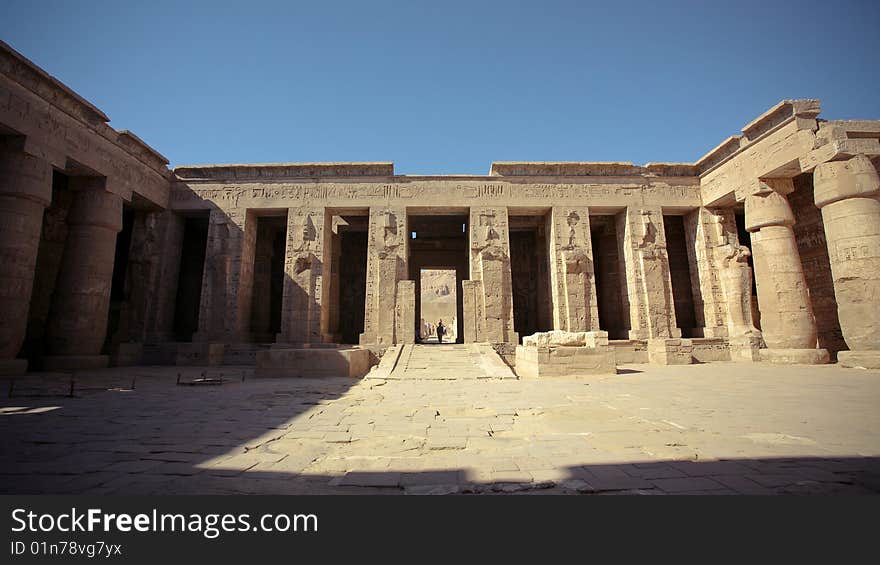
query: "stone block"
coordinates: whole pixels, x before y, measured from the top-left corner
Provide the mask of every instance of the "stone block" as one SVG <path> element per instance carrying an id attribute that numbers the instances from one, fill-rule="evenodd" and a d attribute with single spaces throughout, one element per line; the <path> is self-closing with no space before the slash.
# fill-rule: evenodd
<path id="1" fill-rule="evenodd" d="M 760 360 L 760 349 L 764 340 L 759 336 L 744 336 L 729 339 L 730 355 L 730 360 L 736 362 L 756 362 Z"/>
<path id="2" fill-rule="evenodd" d="M 827 350 L 823 349 L 760 349 L 760 361 L 777 364 L 828 364 L 830 358 Z"/>
<path id="3" fill-rule="evenodd" d="M 324 348 L 274 349 L 257 352 L 255 377 L 302 377 L 306 378 L 329 377 L 344 377 L 361 378 L 370 371 L 372 355 L 369 350 L 351 347 L 334 349 Z"/>
<path id="4" fill-rule="evenodd" d="M 222 364 L 225 350 L 225 345 L 220 343 L 180 343 L 177 349 L 177 357 L 176 364 L 186 366 L 218 366 Z"/>
<path id="5" fill-rule="evenodd" d="M 619 364 L 633 364 L 648 363 L 649 359 L 645 341 L 637 340 L 617 340 L 608 343 L 614 349 L 616 362 Z"/>
<path id="6" fill-rule="evenodd" d="M 837 355 L 838 363 L 845 367 L 855 367 L 867 369 L 880 369 L 880 351 L 840 351 Z"/>
<path id="7" fill-rule="evenodd" d="M 674 365 L 691 364 L 693 361 L 693 342 L 689 339 L 674 338 L 666 339 L 648 339 L 648 357 L 650 363 L 665 365 Z"/>
<path id="8" fill-rule="evenodd" d="M 547 346 L 521 345 L 516 347 L 515 363 L 516 373 L 521 377 L 529 378 L 552 377 L 573 377 L 597 374 L 616 374 L 615 350 L 607 344 L 595 347 L 577 346 Z M 591 336 L 587 339 L 593 342 L 599 342 L 603 339 L 607 340 L 607 334 L 603 332 L 580 332 L 588 334 L 605 334 L 604 338 L 600 336 Z"/>
<path id="9" fill-rule="evenodd" d="M 730 347 L 726 339 L 720 338 L 692 338 L 693 346 L 693 350 L 692 354 L 695 361 L 700 363 L 720 361 L 731 361 L 731 352 Z"/>

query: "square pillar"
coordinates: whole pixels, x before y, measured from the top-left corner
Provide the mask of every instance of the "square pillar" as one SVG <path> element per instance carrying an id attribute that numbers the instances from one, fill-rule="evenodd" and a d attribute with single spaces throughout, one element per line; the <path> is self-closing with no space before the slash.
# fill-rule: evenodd
<path id="1" fill-rule="evenodd" d="M 325 281 L 325 254 L 329 257 L 331 228 L 329 215 L 324 208 L 290 208 L 288 212 L 287 235 L 285 255 L 281 326 L 281 331 L 275 340 L 280 343 L 302 344 L 329 341 L 328 328 L 329 319 L 325 313 L 329 292 L 329 281 Z"/>
<path id="2" fill-rule="evenodd" d="M 551 211 L 549 251 L 550 255 L 550 276 L 552 292 L 553 327 L 558 330 L 573 332 L 596 331 L 599 327 L 591 236 L 590 232 L 589 211 L 586 206 L 580 207 L 553 207 Z"/>
<path id="3" fill-rule="evenodd" d="M 518 343 L 518 336 L 514 330 L 511 270 L 510 262 L 508 212 L 506 207 L 472 207 L 470 211 L 470 279 L 482 283 L 476 287 L 479 295 L 476 297 L 477 309 L 482 314 L 477 320 L 475 341 L 495 343 Z"/>
<path id="4" fill-rule="evenodd" d="M 407 216 L 405 207 L 371 207 L 369 212 L 367 274 L 365 308 L 364 331 L 360 337 L 360 344 L 392 345 L 398 342 L 396 316 L 397 286 L 399 281 L 408 280 L 408 249 L 409 233 L 407 229 Z"/>
<path id="5" fill-rule="evenodd" d="M 153 291 L 152 307 L 146 310 L 146 322 L 145 341 L 152 343 L 173 340 L 173 334 L 175 310 L 185 224 L 185 218 L 169 210 L 157 213 L 156 236 L 159 248 L 158 261 L 158 272 Z"/>
<path id="6" fill-rule="evenodd" d="M 213 209 L 210 213 L 199 317 L 199 331 L 193 337 L 193 342 L 237 343 L 248 341 L 251 310 L 254 252 L 256 236 L 256 218 L 244 208 L 236 209 Z"/>
<path id="7" fill-rule="evenodd" d="M 625 267 L 626 294 L 629 304 L 631 322 L 630 339 L 680 338 L 681 333 L 676 324 L 670 274 L 661 208 L 643 208 L 629 207 L 617 217 L 617 231 L 622 243 L 622 256 Z"/>

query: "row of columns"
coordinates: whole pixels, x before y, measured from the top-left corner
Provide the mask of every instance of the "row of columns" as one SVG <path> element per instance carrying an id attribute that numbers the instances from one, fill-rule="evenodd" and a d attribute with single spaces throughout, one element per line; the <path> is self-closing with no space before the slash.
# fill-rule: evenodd
<path id="1" fill-rule="evenodd" d="M 73 203 L 67 218 L 69 230 L 46 331 L 47 368 L 104 366 L 108 360 L 99 354 L 105 339 L 116 238 L 122 224 L 122 198 L 107 191 L 104 178 L 71 177 Z M 814 173 L 815 203 L 822 211 L 842 330 L 851 351 L 841 355 L 841 361 L 871 365 L 880 350 L 877 335 L 880 317 L 876 303 L 880 282 L 880 181 L 872 161 L 861 155 L 850 160 L 818 165 Z M 785 197 L 791 190 L 791 181 L 765 180 L 760 191 L 746 198 L 746 223 L 752 237 L 755 270 L 767 358 L 822 363 L 825 353 L 816 349 L 816 326 L 792 228 L 795 218 Z M 51 203 L 52 169 L 47 163 L 18 151 L 0 153 L 0 253 L 6 268 L 0 272 L 0 303 L 5 313 L 0 329 L 0 371 L 23 371 L 22 360 L 15 360 L 25 334 L 44 209 Z M 250 327 L 256 218 L 244 210 L 212 210 L 211 215 L 197 338 L 205 341 L 240 342 Z M 329 253 L 331 229 L 326 209 L 289 209 L 282 328 L 277 341 L 288 343 L 331 341 L 325 253 Z M 626 274 L 632 338 L 674 340 L 681 337 L 675 319 L 661 209 L 632 207 L 617 217 Z M 507 207 L 476 207 L 471 209 L 471 278 L 462 286 L 466 305 L 465 336 L 466 341 L 514 342 Z M 390 344 L 410 340 L 414 297 L 407 280 L 408 233 L 405 208 L 370 209 L 366 313 L 362 343 Z M 598 329 L 588 207 L 554 207 L 551 213 L 551 249 L 554 325 L 573 332 Z M 723 313 L 732 336 L 751 333 L 743 302 L 743 264 L 734 249 L 721 272 L 721 295 L 727 307 L 719 309 L 716 295 L 701 303 L 714 320 Z M 698 225 L 703 225 L 707 211 L 700 209 Z"/>
<path id="2" fill-rule="evenodd" d="M 70 188 L 73 193 L 73 204 L 67 216 L 68 231 L 47 321 L 45 340 L 48 354 L 44 359 L 44 369 L 106 367 L 108 359 L 100 354 L 105 340 L 117 234 L 122 226 L 122 198 L 106 191 L 106 179 L 94 177 L 70 177 Z M 0 308 L 4 313 L 0 326 L 0 372 L 13 374 L 25 372 L 27 361 L 15 359 L 25 338 L 45 208 L 52 202 L 52 168 L 49 163 L 19 151 L 3 151 L 0 155 L 0 253 L 4 266 L 0 273 Z"/>

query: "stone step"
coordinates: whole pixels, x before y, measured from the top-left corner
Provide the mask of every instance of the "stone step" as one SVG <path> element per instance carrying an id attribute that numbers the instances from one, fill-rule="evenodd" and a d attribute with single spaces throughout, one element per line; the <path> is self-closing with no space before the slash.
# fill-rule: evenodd
<path id="1" fill-rule="evenodd" d="M 404 346 L 394 369 L 387 378 L 392 379 L 441 380 L 504 378 L 516 378 L 511 371 L 498 370 L 498 360 L 486 357 L 498 357 L 491 347 L 474 344 L 444 344 L 430 345 L 416 344 Z"/>

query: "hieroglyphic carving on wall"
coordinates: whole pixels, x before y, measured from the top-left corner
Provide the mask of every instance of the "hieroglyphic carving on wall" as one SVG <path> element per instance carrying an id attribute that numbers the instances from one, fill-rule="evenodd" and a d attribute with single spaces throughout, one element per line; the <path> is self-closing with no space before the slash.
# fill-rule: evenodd
<path id="1" fill-rule="evenodd" d="M 370 182 L 363 179 L 353 179 L 349 182 L 285 182 L 281 180 L 257 182 L 236 181 L 231 183 L 180 181 L 173 184 L 171 194 L 172 206 L 180 209 L 220 207 L 225 209 L 241 206 L 252 208 L 266 207 L 367 205 L 372 206 L 405 205 L 446 205 L 471 206 L 478 202 L 484 205 L 507 205 L 530 202 L 542 205 L 554 204 L 558 201 L 578 206 L 595 202 L 605 206 L 622 206 L 640 203 L 648 200 L 685 206 L 700 206 L 699 186 L 650 182 L 648 178 L 637 178 L 614 182 L 570 183 L 542 183 L 459 181 L 440 178 L 406 178 L 391 183 Z"/>

